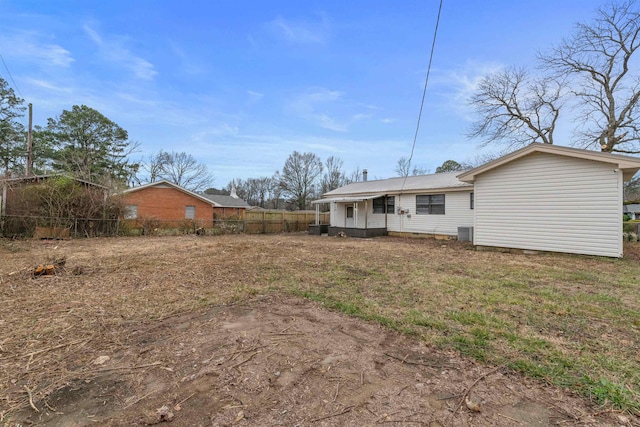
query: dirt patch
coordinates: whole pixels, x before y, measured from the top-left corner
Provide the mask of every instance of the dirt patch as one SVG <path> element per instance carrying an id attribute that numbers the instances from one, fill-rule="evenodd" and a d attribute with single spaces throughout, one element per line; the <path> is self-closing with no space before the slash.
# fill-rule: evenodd
<path id="1" fill-rule="evenodd" d="M 539 425 L 606 424 L 606 418 L 595 418 L 583 401 L 563 391 L 541 385 L 499 368 L 482 366 L 459 357 L 456 353 L 436 350 L 378 325 L 360 321 L 326 310 L 319 304 L 300 299 L 269 297 L 237 305 L 220 307 L 168 318 L 148 325 L 131 327 L 122 352 L 105 352 L 109 359 L 84 378 L 76 378 L 63 388 L 50 395 L 38 414 L 29 407 L 12 415 L 9 424 L 31 422 L 41 425 L 152 425 L 163 421 L 160 407 L 168 408 L 173 425 L 196 426 L 253 425 L 502 425 Z M 469 410 L 462 397 L 472 387 L 469 400 L 478 404 L 479 412 Z"/>
<path id="2" fill-rule="evenodd" d="M 255 265 L 268 255 L 270 268 L 304 262 L 313 266 L 317 242 L 303 238 L 275 237 L 260 241 L 263 247 L 285 247 L 285 252 L 255 250 L 258 238 L 238 237 L 213 240 L 171 239 L 119 239 L 37 244 L 10 248 L 3 253 L 16 257 L 0 280 L 5 305 L 0 322 L 0 412 L 3 425 L 153 425 L 168 421 L 177 426 L 240 426 L 429 425 L 434 426 L 501 425 L 633 425 L 637 419 L 612 411 L 600 411 L 570 392 L 523 377 L 504 368 L 476 363 L 451 350 L 438 349 L 379 325 L 328 310 L 320 303 L 287 295 L 278 289 L 253 295 L 244 288 L 251 279 L 268 280 L 269 274 L 257 275 Z M 70 264 L 84 267 L 82 274 L 33 279 L 29 267 L 38 264 L 46 254 L 57 254 L 62 248 Z M 347 271 L 348 276 L 366 280 L 373 271 L 356 266 Z M 222 295 L 232 288 L 231 299 L 243 296 L 242 301 L 210 303 L 217 293 Z M 16 264 L 17 254 L 24 257 L 24 268 Z M 366 243 L 352 243 L 364 251 Z M 216 257 L 226 261 L 218 264 L 210 261 Z"/>

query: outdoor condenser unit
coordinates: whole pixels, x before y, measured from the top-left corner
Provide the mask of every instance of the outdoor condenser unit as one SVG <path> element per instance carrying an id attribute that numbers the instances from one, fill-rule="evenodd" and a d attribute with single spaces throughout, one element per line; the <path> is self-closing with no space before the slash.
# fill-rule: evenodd
<path id="1" fill-rule="evenodd" d="M 460 241 L 464 241 L 473 242 L 473 227 L 458 227 L 458 240 Z"/>

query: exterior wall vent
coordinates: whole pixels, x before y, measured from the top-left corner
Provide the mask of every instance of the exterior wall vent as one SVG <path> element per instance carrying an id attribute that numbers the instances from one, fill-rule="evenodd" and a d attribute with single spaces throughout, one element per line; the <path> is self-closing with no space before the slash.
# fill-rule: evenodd
<path id="1" fill-rule="evenodd" d="M 458 227 L 458 241 L 464 241 L 473 242 L 473 227 Z"/>

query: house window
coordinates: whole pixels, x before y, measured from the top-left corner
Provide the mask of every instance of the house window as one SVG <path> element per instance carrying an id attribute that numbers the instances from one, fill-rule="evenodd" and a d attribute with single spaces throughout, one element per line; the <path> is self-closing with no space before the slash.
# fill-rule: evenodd
<path id="1" fill-rule="evenodd" d="M 185 206 L 185 218 L 188 219 L 194 219 L 195 217 L 195 211 L 196 207 L 194 206 Z"/>
<path id="2" fill-rule="evenodd" d="M 388 213 L 394 213 L 395 209 L 395 196 L 387 196 L 386 211 Z"/>
<path id="3" fill-rule="evenodd" d="M 354 210 L 353 206 L 347 206 L 346 209 L 346 217 L 349 218 L 353 218 L 354 216 Z"/>
<path id="4" fill-rule="evenodd" d="M 470 209 L 474 209 L 474 192 L 471 192 L 470 195 Z"/>
<path id="5" fill-rule="evenodd" d="M 445 194 L 437 194 L 435 195 L 416 195 L 416 214 L 438 214 L 445 215 Z"/>
<path id="6" fill-rule="evenodd" d="M 126 205 L 124 211 L 124 219 L 137 219 L 138 215 L 137 210 L 137 205 Z"/>
<path id="7" fill-rule="evenodd" d="M 395 209 L 395 196 L 385 196 L 373 199 L 373 214 L 393 213 Z"/>

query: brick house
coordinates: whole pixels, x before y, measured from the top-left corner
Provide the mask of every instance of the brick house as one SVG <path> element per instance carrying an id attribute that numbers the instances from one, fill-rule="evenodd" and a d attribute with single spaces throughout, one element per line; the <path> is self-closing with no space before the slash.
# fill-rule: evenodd
<path id="1" fill-rule="evenodd" d="M 178 225 L 186 220 L 193 220 L 203 226 L 211 226 L 215 219 L 222 219 L 230 217 L 243 218 L 245 209 L 250 206 L 238 197 L 205 195 L 192 192 L 166 180 L 162 180 L 126 190 L 121 193 L 125 200 L 126 210 L 125 219 L 156 220 L 171 226 Z"/>

